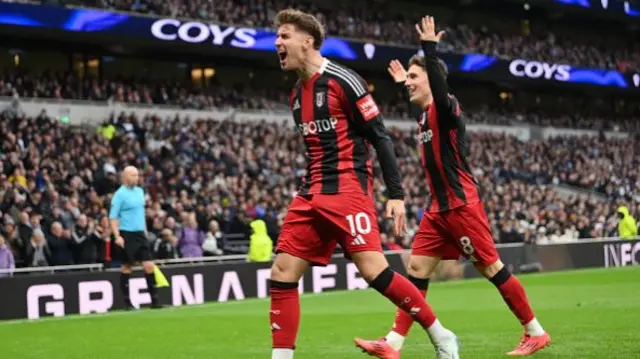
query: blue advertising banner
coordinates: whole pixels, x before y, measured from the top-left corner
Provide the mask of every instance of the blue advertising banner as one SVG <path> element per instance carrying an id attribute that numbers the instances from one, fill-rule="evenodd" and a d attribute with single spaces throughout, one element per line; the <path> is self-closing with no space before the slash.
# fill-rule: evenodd
<path id="1" fill-rule="evenodd" d="M 626 76 L 619 71 L 592 69 L 573 67 L 566 64 L 550 63 L 520 59 L 506 60 L 501 60 L 496 57 L 478 54 L 456 55 L 443 54 L 442 57 L 448 65 L 450 70 L 476 74 L 480 77 L 503 81 L 527 80 L 536 81 L 543 81 L 556 84 L 578 84 L 613 87 L 623 89 L 640 89 L 640 75 Z"/>
<path id="2" fill-rule="evenodd" d="M 275 32 L 271 29 L 257 29 L 167 18 L 157 18 L 89 9 L 70 9 L 59 7 L 1 3 L 0 8 L 0 24 L 5 30 L 19 27 L 65 34 L 79 34 L 106 37 L 113 41 L 141 43 L 162 48 L 172 45 L 203 53 L 222 49 L 229 50 L 275 52 Z M 567 64 L 539 62 L 521 59 L 503 60 L 496 57 L 479 54 L 440 54 L 452 73 L 492 81 L 522 81 L 545 82 L 551 84 L 569 84 L 601 86 L 625 90 L 640 90 L 640 74 L 626 74 L 613 70 L 578 68 Z M 374 63 L 382 69 L 392 59 L 407 60 L 417 52 L 416 48 L 376 44 L 328 36 L 321 50 L 324 56 L 340 60 Z"/>
<path id="3" fill-rule="evenodd" d="M 631 17 L 640 17 L 640 6 L 629 1 L 623 0 L 553 0 L 557 3 L 595 11 L 604 11 L 612 14 Z"/>

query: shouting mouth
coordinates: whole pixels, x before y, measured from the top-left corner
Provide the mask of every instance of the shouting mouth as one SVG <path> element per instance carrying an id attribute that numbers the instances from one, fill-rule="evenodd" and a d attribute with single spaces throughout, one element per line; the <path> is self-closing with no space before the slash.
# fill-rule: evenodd
<path id="1" fill-rule="evenodd" d="M 279 50 L 278 52 L 278 56 L 280 60 L 281 65 L 284 65 L 285 61 L 287 57 L 287 52 L 284 50 Z"/>

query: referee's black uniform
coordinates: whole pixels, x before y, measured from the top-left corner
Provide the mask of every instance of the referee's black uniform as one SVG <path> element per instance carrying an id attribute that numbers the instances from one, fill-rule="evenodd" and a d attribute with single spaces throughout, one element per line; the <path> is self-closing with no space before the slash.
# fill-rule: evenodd
<path id="1" fill-rule="evenodd" d="M 153 307 L 159 307 L 157 297 L 156 285 L 153 270 L 153 266 L 150 245 L 146 237 L 145 208 L 145 202 L 144 193 L 141 187 L 137 186 L 130 186 L 122 185 L 115 193 L 112 199 L 109 217 L 113 220 L 118 220 L 118 227 L 114 234 L 115 238 L 121 236 L 124 240 L 124 248 L 120 250 L 123 258 L 123 264 L 121 270 L 121 278 L 120 285 L 125 302 L 125 306 L 129 309 L 133 307 L 130 300 L 129 291 L 129 281 L 131 272 L 131 268 L 136 262 L 141 262 L 145 268 L 145 275 L 148 287 L 148 291 L 151 295 Z"/>

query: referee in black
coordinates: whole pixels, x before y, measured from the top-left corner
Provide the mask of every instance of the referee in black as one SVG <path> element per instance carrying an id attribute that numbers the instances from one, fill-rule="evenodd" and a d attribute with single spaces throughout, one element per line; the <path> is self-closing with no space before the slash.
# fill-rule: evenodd
<path id="1" fill-rule="evenodd" d="M 152 299 L 152 308 L 162 308 L 158 301 L 157 290 L 154 275 L 154 265 L 151 254 L 150 245 L 146 237 L 145 204 L 144 190 L 138 185 L 139 181 L 139 173 L 136 167 L 128 166 L 122 171 L 122 185 L 115 193 L 111 201 L 111 206 L 109 215 L 113 236 L 118 247 L 122 248 L 123 256 L 123 263 L 121 267 L 120 287 L 125 301 L 125 309 L 130 310 L 134 308 L 130 300 L 129 283 L 133 265 L 141 261 L 144 270 L 149 293 Z"/>

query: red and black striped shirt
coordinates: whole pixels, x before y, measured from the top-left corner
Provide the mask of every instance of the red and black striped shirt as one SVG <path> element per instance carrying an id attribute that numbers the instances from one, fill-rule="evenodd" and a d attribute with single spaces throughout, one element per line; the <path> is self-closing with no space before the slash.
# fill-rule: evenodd
<path id="1" fill-rule="evenodd" d="M 446 79 L 439 66 L 435 50 L 436 42 L 422 42 L 425 59 L 425 68 L 428 76 L 434 102 L 418 117 L 419 131 L 418 143 L 420 150 L 422 167 L 425 171 L 427 182 L 430 188 L 431 198 L 426 211 L 433 212 L 443 212 L 481 201 L 480 188 L 472 173 L 467 160 L 469 147 L 465 123 L 461 116 L 461 111 L 458 101 L 448 93 L 448 85 Z"/>
<path id="2" fill-rule="evenodd" d="M 354 192 L 372 194 L 373 171 L 370 153 L 371 144 L 376 149 L 383 171 L 390 198 L 402 199 L 404 195 L 392 143 L 383 124 L 380 112 L 363 79 L 351 70 L 325 59 L 319 71 L 307 81 L 299 81 L 290 96 L 290 104 L 296 125 L 304 140 L 306 147 L 307 169 L 303 184 L 300 189 L 300 194 L 332 194 Z"/>

